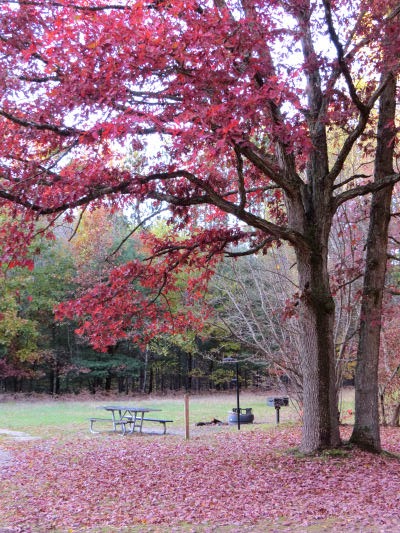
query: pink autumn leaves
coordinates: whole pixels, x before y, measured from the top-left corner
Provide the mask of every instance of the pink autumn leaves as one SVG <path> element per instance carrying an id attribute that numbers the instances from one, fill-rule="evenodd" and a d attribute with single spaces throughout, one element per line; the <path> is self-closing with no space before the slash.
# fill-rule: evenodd
<path id="1" fill-rule="evenodd" d="M 74 440 L 65 445 L 56 440 L 48 442 L 32 441 L 14 452 L 14 461 L 4 466 L 0 475 L 3 495 L 0 507 L 1 524 L 24 532 L 39 526 L 47 531 L 53 528 L 75 531 L 85 528 L 97 530 L 105 526 L 117 528 L 143 524 L 254 524 L 265 519 L 291 528 L 328 519 L 348 532 L 362 526 L 393 526 L 397 525 L 400 487 L 400 464 L 397 459 L 372 455 L 354 450 L 347 455 L 328 455 L 315 458 L 299 457 L 287 451 L 299 443 L 298 429 L 285 429 L 278 432 L 266 433 L 261 431 L 222 433 L 186 442 L 180 437 L 156 438 L 149 436 L 122 439 L 114 436 Z M 383 435 L 385 447 L 394 452 L 399 451 L 398 430 L 385 428 Z"/>

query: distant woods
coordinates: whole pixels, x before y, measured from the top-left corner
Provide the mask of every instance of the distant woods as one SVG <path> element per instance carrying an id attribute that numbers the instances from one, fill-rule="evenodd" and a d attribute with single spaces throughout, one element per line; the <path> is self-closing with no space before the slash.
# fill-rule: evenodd
<path id="1" fill-rule="evenodd" d="M 112 267 L 145 253 L 142 242 L 137 235 L 125 238 L 136 224 L 123 215 L 111 215 L 102 209 L 76 217 L 72 222 L 63 221 L 56 226 L 50 239 L 37 239 L 31 251 L 29 265 L 2 268 L 0 312 L 0 392 L 37 392 L 49 394 L 115 392 L 123 394 L 142 393 L 165 393 L 184 390 L 195 392 L 214 390 L 228 390 L 235 386 L 233 368 L 220 362 L 223 357 L 233 355 L 245 359 L 240 365 L 240 386 L 254 388 L 274 387 L 277 380 L 283 386 L 287 377 L 281 379 L 283 373 L 248 349 L 236 339 L 226 318 L 231 312 L 231 302 L 220 303 L 225 298 L 223 288 L 228 276 L 238 275 L 228 264 L 222 266 L 220 275 L 216 277 L 204 299 L 204 317 L 206 307 L 214 306 L 217 313 L 205 321 L 202 328 L 186 329 L 185 334 L 169 335 L 161 334 L 144 345 L 125 338 L 103 351 L 94 350 L 85 338 L 75 333 L 78 326 L 73 320 L 56 320 L 55 310 L 60 303 L 75 297 L 96 282 L 106 277 Z M 175 305 L 187 305 L 183 292 Z M 232 313 L 232 327 L 236 327 L 237 317 Z M 152 228 L 155 233 L 162 231 L 160 226 Z M 238 295 L 241 287 L 234 288 L 230 283 L 232 289 Z"/>

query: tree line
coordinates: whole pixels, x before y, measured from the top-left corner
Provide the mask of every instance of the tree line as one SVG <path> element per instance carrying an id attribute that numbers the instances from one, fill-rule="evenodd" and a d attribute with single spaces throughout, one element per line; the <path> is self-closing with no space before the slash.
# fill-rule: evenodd
<path id="1" fill-rule="evenodd" d="M 32 392 L 57 394 L 89 392 L 116 392 L 124 394 L 141 393 L 165 393 L 179 391 L 205 392 L 212 390 L 228 390 L 234 387 L 234 371 L 221 363 L 221 357 L 238 353 L 240 346 L 235 340 L 213 334 L 211 326 L 203 332 L 193 330 L 177 336 L 166 335 L 153 339 L 145 347 L 124 340 L 103 352 L 94 350 L 89 343 L 74 332 L 79 325 L 72 321 L 58 322 L 55 317 L 55 306 L 80 292 L 107 268 L 105 258 L 112 253 L 133 225 L 122 215 L 110 216 L 103 208 L 95 212 L 77 217 L 74 224 L 61 224 L 56 228 L 52 239 L 33 250 L 31 267 L 3 268 L 1 284 L 2 302 L 1 308 L 2 318 L 0 330 L 0 389 L 4 392 Z M 270 388 L 275 385 L 274 372 L 270 373 L 265 363 L 248 360 L 241 364 L 241 387 Z M 117 257 L 116 262 L 126 260 L 127 256 L 140 253 L 138 239 L 133 239 Z"/>

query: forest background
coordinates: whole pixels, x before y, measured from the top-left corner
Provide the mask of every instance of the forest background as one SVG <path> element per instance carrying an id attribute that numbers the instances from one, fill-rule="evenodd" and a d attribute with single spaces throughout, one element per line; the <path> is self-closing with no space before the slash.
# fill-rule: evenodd
<path id="1" fill-rule="evenodd" d="M 160 334 L 145 345 L 123 339 L 110 349 L 94 350 L 86 338 L 76 333 L 78 326 L 73 320 L 58 321 L 55 315 L 58 304 L 73 299 L 98 282 L 115 266 L 146 255 L 134 215 L 110 214 L 106 209 L 100 208 L 92 212 L 83 212 L 72 222 L 60 221 L 49 238 L 33 244 L 31 258 L 27 266 L 9 265 L 2 270 L 1 344 L 1 389 L 5 392 L 43 392 L 55 395 L 66 393 L 117 391 L 125 394 L 181 391 L 202 392 L 213 390 L 225 390 L 235 387 L 235 373 L 231 365 L 223 364 L 223 358 L 233 356 L 240 360 L 240 386 L 244 388 L 277 389 L 287 393 L 287 385 L 292 377 L 294 390 L 300 393 L 298 377 L 299 371 L 296 350 L 296 323 L 290 318 L 295 277 L 290 270 L 290 250 L 276 250 L 270 257 L 224 260 L 209 287 L 202 295 L 201 304 L 193 302 L 186 290 L 186 276 L 182 276 L 182 291 L 174 293 L 171 305 L 182 310 L 189 309 L 200 317 L 193 327 L 180 334 Z M 166 221 L 162 220 L 140 231 L 161 236 L 168 231 Z M 38 226 L 38 240 L 44 230 Z M 346 377 L 352 378 L 350 364 Z"/>
<path id="2" fill-rule="evenodd" d="M 296 314 L 297 300 L 297 281 L 293 266 L 293 254 L 288 247 L 280 246 L 261 256 L 226 259 L 220 264 L 201 300 L 194 303 L 186 291 L 186 281 L 182 278 L 182 290 L 174 294 L 173 305 L 180 309 L 189 308 L 202 319 L 182 334 L 159 334 L 146 345 L 125 340 L 103 351 L 95 350 L 84 336 L 77 334 L 78 324 L 71 320 L 60 321 L 56 317 L 57 306 L 62 302 L 72 300 L 106 276 L 111 269 L 132 259 L 145 256 L 144 234 L 151 233 L 160 237 L 168 231 L 167 222 L 161 219 L 138 230 L 137 214 L 110 213 L 107 209 L 99 208 L 93 211 L 83 211 L 72 221 L 61 220 L 43 240 L 43 225 L 38 225 L 36 238 L 25 266 L 10 264 L 2 269 L 0 344 L 1 348 L 0 371 L 1 392 L 15 393 L 76 394 L 82 393 L 164 394 L 188 391 L 195 393 L 233 390 L 236 386 L 234 369 L 222 361 L 232 356 L 240 361 L 240 387 L 247 390 L 273 391 L 289 395 L 301 405 L 301 372 L 299 362 L 299 327 Z M 366 228 L 365 204 L 357 203 L 350 213 L 344 210 L 336 221 L 330 245 L 331 277 L 335 286 L 336 316 L 337 387 L 354 384 L 362 283 L 361 269 Z M 396 346 L 399 341 L 398 312 L 396 238 L 390 237 L 393 244 L 390 256 L 383 321 L 380 374 L 380 400 L 382 423 L 399 425 L 399 362 Z M 396 231 L 396 215 L 392 223 L 392 232 Z"/>

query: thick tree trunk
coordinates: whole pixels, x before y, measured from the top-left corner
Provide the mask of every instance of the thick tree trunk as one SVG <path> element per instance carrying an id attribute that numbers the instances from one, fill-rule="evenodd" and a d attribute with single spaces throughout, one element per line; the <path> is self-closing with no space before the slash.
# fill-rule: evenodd
<path id="1" fill-rule="evenodd" d="M 301 362 L 303 385 L 303 427 L 301 449 L 305 454 L 340 445 L 338 402 L 335 365 L 334 328 L 335 307 L 330 288 L 328 266 L 328 244 L 332 218 L 330 189 L 324 181 L 328 171 L 325 134 L 323 130 L 315 143 L 321 146 L 320 150 L 316 151 L 310 163 L 308 182 L 305 186 L 300 197 L 286 197 L 289 226 L 301 231 L 305 238 L 305 243 L 294 244 L 296 253 L 300 292 L 299 311 L 299 320 L 302 332 L 300 341 L 302 349 Z"/>
<path id="2" fill-rule="evenodd" d="M 301 448 L 304 453 L 311 453 L 322 449 L 339 446 L 340 442 L 334 357 L 333 329 L 334 321 L 334 303 L 330 292 L 325 260 L 319 256 L 312 257 L 310 261 L 298 254 L 300 281 L 303 291 L 300 303 L 300 322 L 303 333 L 301 341 L 302 345 L 303 400 L 304 406 L 303 431 Z"/>
<path id="3" fill-rule="evenodd" d="M 386 267 L 386 253 L 381 253 L 387 249 L 387 230 L 389 222 L 390 212 L 391 189 L 382 191 L 374 195 L 371 212 L 367 249 L 366 267 L 360 317 L 360 334 L 357 357 L 357 364 L 355 378 L 355 423 L 351 441 L 361 447 L 374 451 L 381 451 L 379 425 L 378 374 L 382 304 L 382 300 Z"/>
<path id="4" fill-rule="evenodd" d="M 324 126 L 315 122 L 312 126 L 314 151 L 310 156 L 307 168 L 307 181 L 299 196 L 286 197 L 289 226 L 301 231 L 306 243 L 295 244 L 300 292 L 301 290 L 299 317 L 302 334 L 300 341 L 302 346 L 301 360 L 303 383 L 303 428 L 301 448 L 303 452 L 310 453 L 340 445 L 338 405 L 335 364 L 334 327 L 335 307 L 330 288 L 328 265 L 328 244 L 333 215 L 331 190 L 326 177 L 329 171 L 326 132 Z M 319 107 L 319 91 L 311 91 L 310 100 L 317 116 Z M 319 81 L 314 81 L 310 86 L 317 86 Z"/>
<path id="5" fill-rule="evenodd" d="M 352 442 L 363 448 L 378 452 L 381 448 L 379 426 L 378 375 L 382 305 L 387 259 L 386 255 L 392 191 L 392 187 L 387 187 L 373 194 L 367 243 L 366 262 L 360 321 L 360 336 L 357 357 L 357 363 L 355 379 L 355 424 L 351 438 Z M 375 166 L 375 181 L 379 181 L 386 176 L 393 173 L 393 146 L 396 92 L 396 84 L 394 76 L 387 85 L 380 99 Z"/>
<path id="6" fill-rule="evenodd" d="M 335 354 L 333 336 L 334 314 L 334 303 L 330 289 L 328 270 L 328 242 L 333 217 L 332 200 L 332 183 L 329 177 L 329 165 L 328 144 L 324 116 L 326 111 L 322 88 L 321 73 L 314 59 L 317 55 L 310 31 L 311 9 L 305 8 L 295 12 L 300 27 L 304 30 L 301 35 L 302 50 L 308 66 L 304 70 L 307 80 L 306 92 L 308 103 L 307 123 L 313 148 L 308 155 L 305 171 L 306 179 L 298 197 L 294 192 L 287 196 L 288 220 L 290 227 L 301 232 L 307 244 L 295 245 L 301 294 L 300 303 L 300 323 L 302 327 L 302 361 L 304 418 L 301 450 L 309 453 L 340 444 L 335 368 L 334 362 Z M 287 168 L 290 169 L 290 159 L 286 159 Z"/>

